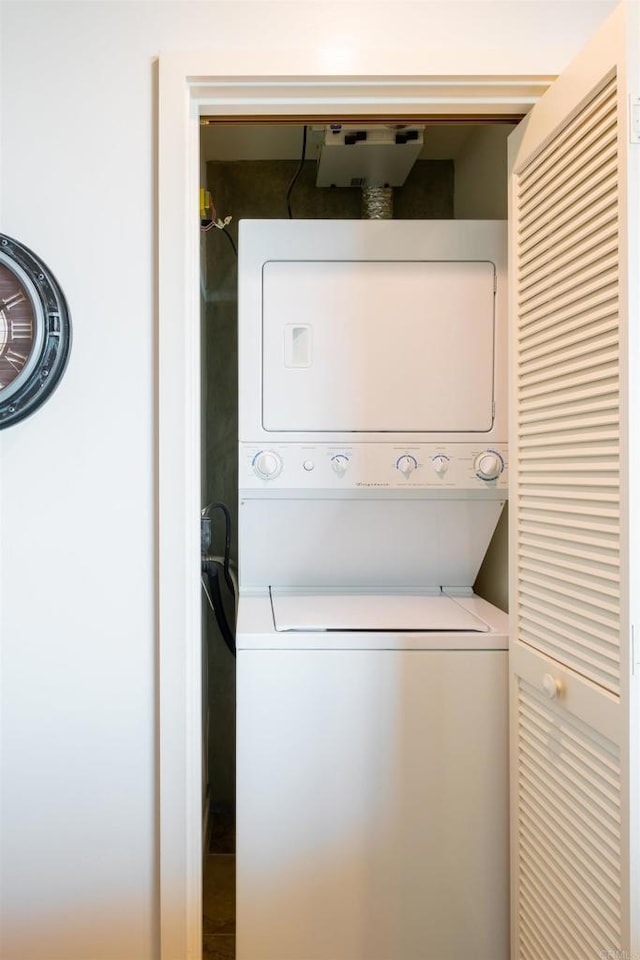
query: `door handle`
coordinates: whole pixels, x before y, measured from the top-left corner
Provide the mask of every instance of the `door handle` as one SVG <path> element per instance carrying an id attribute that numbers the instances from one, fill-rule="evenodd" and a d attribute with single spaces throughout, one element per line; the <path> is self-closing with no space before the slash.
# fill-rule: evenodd
<path id="1" fill-rule="evenodd" d="M 543 692 L 548 699 L 554 699 L 560 696 L 563 691 L 563 684 L 561 680 L 554 677 L 551 673 L 547 673 L 543 676 L 542 683 Z"/>

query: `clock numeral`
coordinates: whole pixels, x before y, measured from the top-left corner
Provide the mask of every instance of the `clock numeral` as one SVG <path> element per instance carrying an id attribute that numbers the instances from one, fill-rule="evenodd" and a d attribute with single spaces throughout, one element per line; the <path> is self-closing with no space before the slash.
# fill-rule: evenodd
<path id="1" fill-rule="evenodd" d="M 32 339 L 33 335 L 33 325 L 31 320 L 10 320 L 11 340 L 28 339 Z"/>
<path id="2" fill-rule="evenodd" d="M 24 293 L 20 291 L 18 291 L 10 297 L 2 301 L 6 310 L 10 310 L 14 307 L 25 301 L 26 297 Z"/>
<path id="3" fill-rule="evenodd" d="M 26 356 L 21 354 L 11 348 L 9 348 L 4 355 L 3 359 L 5 360 L 18 372 L 23 368 L 28 356 Z"/>

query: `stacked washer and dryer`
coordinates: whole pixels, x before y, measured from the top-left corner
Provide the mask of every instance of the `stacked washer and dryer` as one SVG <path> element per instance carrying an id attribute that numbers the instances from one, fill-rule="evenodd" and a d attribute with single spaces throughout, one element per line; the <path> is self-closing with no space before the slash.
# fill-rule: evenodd
<path id="1" fill-rule="evenodd" d="M 239 526 L 240 590 L 237 635 L 237 960 L 505 960 L 508 956 L 508 799 L 507 616 L 471 589 L 507 497 L 506 292 L 506 227 L 502 221 L 242 221 L 239 248 Z"/>

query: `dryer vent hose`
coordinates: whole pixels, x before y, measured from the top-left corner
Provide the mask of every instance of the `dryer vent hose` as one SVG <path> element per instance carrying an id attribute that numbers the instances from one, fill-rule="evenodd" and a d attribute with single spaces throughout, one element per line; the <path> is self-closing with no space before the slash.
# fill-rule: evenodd
<path id="1" fill-rule="evenodd" d="M 361 219 L 375 219 L 380 220 L 393 219 L 393 188 L 386 186 L 371 186 L 362 188 L 362 196 Z"/>

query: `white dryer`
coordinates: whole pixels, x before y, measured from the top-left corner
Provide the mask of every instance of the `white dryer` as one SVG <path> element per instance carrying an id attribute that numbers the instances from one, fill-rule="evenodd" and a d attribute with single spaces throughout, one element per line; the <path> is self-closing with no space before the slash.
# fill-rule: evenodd
<path id="1" fill-rule="evenodd" d="M 240 596 L 237 639 L 237 960 L 476 960 L 507 960 L 508 946 L 507 615 L 473 594 L 472 585 L 506 499 L 507 473 L 504 303 L 505 233 L 502 223 L 246 221 L 240 227 Z"/>

